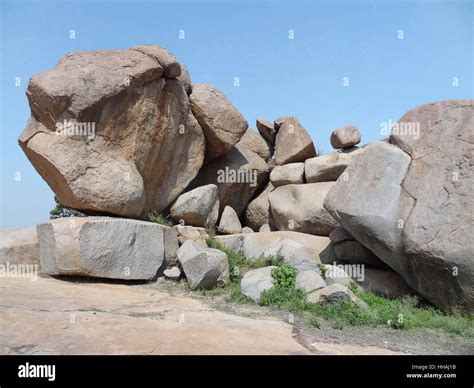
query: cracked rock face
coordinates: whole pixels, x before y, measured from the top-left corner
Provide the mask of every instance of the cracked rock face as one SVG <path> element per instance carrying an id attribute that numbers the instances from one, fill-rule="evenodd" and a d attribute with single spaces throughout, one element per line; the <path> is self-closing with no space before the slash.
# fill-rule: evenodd
<path id="1" fill-rule="evenodd" d="M 474 230 L 474 199 L 472 190 L 474 186 L 474 101 L 454 100 L 420 106 L 406 113 L 392 131 L 390 143 L 378 142 L 370 145 L 347 168 L 348 180 L 339 179 L 334 187 L 327 195 L 324 206 L 353 236 L 403 277 L 409 285 L 432 303 L 446 310 L 459 306 L 471 312 L 474 308 L 474 259 L 472 255 Z"/>
<path id="2" fill-rule="evenodd" d="M 29 159 L 64 205 L 88 213 L 106 213 L 130 217 L 137 217 L 150 211 L 160 212 L 172 203 L 197 174 L 203 162 L 205 153 L 204 133 L 191 112 L 189 101 L 181 81 L 177 79 L 181 74 L 181 66 L 169 52 L 157 46 L 141 46 L 126 50 L 120 50 L 72 53 L 64 57 L 54 69 L 40 74 L 31 79 L 26 92 L 31 110 L 31 117 L 26 128 L 20 136 L 19 143 Z"/>

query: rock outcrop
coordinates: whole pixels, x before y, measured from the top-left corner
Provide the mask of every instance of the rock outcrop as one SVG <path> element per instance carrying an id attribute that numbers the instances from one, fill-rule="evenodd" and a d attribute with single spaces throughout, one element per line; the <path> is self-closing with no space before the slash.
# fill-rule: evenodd
<path id="1" fill-rule="evenodd" d="M 474 308 L 474 262 L 472 258 L 474 228 L 472 188 L 474 184 L 473 163 L 474 150 L 472 130 L 474 123 L 474 101 L 453 100 L 420 106 L 406 113 L 392 130 L 389 143 L 379 142 L 367 146 L 364 151 L 347 169 L 350 179 L 345 181 L 340 179 L 327 196 L 324 206 L 353 236 L 403 277 L 410 287 L 434 304 L 446 310 L 459 306 L 471 312 Z"/>
<path id="2" fill-rule="evenodd" d="M 11 264 L 18 264 L 39 265 L 39 246 L 37 234 L 35 227 L 29 227 L 27 228 L 22 228 L 0 229 L 0 265 Z"/>

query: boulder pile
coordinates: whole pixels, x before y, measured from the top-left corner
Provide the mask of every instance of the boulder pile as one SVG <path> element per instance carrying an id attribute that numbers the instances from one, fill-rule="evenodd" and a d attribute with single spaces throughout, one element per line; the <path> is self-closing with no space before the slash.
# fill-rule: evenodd
<path id="1" fill-rule="evenodd" d="M 230 280 L 228 256 L 223 251 L 208 247 L 206 241 L 215 234 L 220 245 L 241 253 L 250 261 L 277 255 L 296 270 L 296 283 L 314 303 L 347 299 L 363 305 L 349 289 L 360 285 L 391 298 L 415 294 L 441 308 L 474 310 L 473 209 L 474 101 L 447 101 L 418 107 L 407 113 L 393 129 L 389 140 L 358 147 L 362 137 L 355 125 L 336 129 L 329 138 L 335 152 L 319 156 L 309 134 L 296 117 L 280 117 L 272 122 L 258 117 L 254 130 L 221 91 L 209 84 L 192 84 L 187 68 L 163 47 L 147 45 L 121 50 L 71 53 L 62 58 L 55 68 L 32 78 L 26 91 L 32 114 L 19 140 L 21 148 L 64 206 L 83 212 L 87 217 L 64 218 L 40 224 L 36 229 L 2 230 L 1 261 L 40 263 L 43 272 L 52 275 L 73 275 L 120 279 L 186 278 L 192 287 L 207 289 L 227 284 Z M 258 302 L 263 292 L 273 287 L 272 265 L 242 273 L 241 291 L 250 299 Z"/>

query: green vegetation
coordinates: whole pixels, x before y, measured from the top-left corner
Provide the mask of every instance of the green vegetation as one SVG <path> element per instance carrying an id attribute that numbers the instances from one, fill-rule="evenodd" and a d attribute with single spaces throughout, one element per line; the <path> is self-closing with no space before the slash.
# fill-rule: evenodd
<path id="1" fill-rule="evenodd" d="M 341 329 L 348 325 L 355 326 L 367 325 L 372 326 L 384 325 L 399 330 L 416 330 L 425 329 L 438 330 L 445 333 L 464 336 L 468 338 L 474 338 L 474 314 L 464 315 L 460 313 L 446 314 L 436 308 L 424 305 L 416 298 L 407 298 L 391 300 L 368 291 L 362 291 L 352 290 L 358 298 L 367 303 L 368 307 L 362 307 L 351 301 L 345 301 L 315 304 L 308 302 L 304 291 L 295 288 L 296 270 L 283 262 L 283 258 L 280 254 L 256 260 L 249 260 L 241 253 L 224 246 L 217 241 L 214 234 L 210 233 L 207 243 L 210 247 L 222 250 L 228 255 L 231 277 L 231 281 L 227 286 L 209 291 L 202 291 L 207 295 L 226 295 L 230 301 L 242 303 L 251 303 L 240 291 L 240 281 L 243 274 L 248 270 L 273 265 L 279 267 L 271 272 L 277 286 L 261 294 L 260 305 L 267 306 L 309 317 L 309 322 L 313 327 L 320 328 L 320 318 L 327 319 L 334 328 Z M 325 277 L 326 268 L 320 265 L 321 274 Z"/>
<path id="2" fill-rule="evenodd" d="M 54 200 L 56 204 L 56 205 L 50 212 L 50 219 L 55 219 L 65 217 L 69 217 L 78 216 L 80 217 L 85 215 L 75 210 L 64 206 L 59 200 L 56 196 L 54 196 Z"/>
<path id="3" fill-rule="evenodd" d="M 169 218 L 157 213 L 151 212 L 150 214 L 149 212 L 146 218 L 147 221 L 156 223 L 162 225 L 167 226 L 171 226 L 173 225 Z"/>

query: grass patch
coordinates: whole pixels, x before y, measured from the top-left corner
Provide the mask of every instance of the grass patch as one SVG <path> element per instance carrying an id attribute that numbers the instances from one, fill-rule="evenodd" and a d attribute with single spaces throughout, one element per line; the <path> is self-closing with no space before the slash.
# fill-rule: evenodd
<path id="1" fill-rule="evenodd" d="M 146 218 L 147 221 L 170 227 L 173 226 L 173 225 L 170 219 L 166 215 L 166 217 L 160 214 L 159 214 L 152 212 L 150 214 L 149 212 Z"/>
<path id="2" fill-rule="evenodd" d="M 391 300 L 366 290 L 362 292 L 354 289 L 354 293 L 358 298 L 367 303 L 368 308 L 362 307 L 351 301 L 344 301 L 317 304 L 309 303 L 303 290 L 295 288 L 294 280 L 296 274 L 293 268 L 284 263 L 284 257 L 280 254 L 251 261 L 240 252 L 226 247 L 217 240 L 211 230 L 207 240 L 208 246 L 225 252 L 228 256 L 231 282 L 227 286 L 208 291 L 202 291 L 206 295 L 228 295 L 228 300 L 243 303 L 252 303 L 241 293 L 240 282 L 243 274 L 249 270 L 273 265 L 279 267 L 271 273 L 275 280 L 275 287 L 263 293 L 260 300 L 260 305 L 300 314 L 308 314 L 310 324 L 314 327 L 320 328 L 320 318 L 327 319 L 334 328 L 342 329 L 346 326 L 388 326 L 398 330 L 415 330 L 430 329 L 453 335 L 458 335 L 468 338 L 474 338 L 474 314 L 464 315 L 460 313 L 446 314 L 434 307 L 421 305 L 416 298 L 407 298 Z M 321 274 L 325 277 L 326 267 L 320 265 Z"/>

